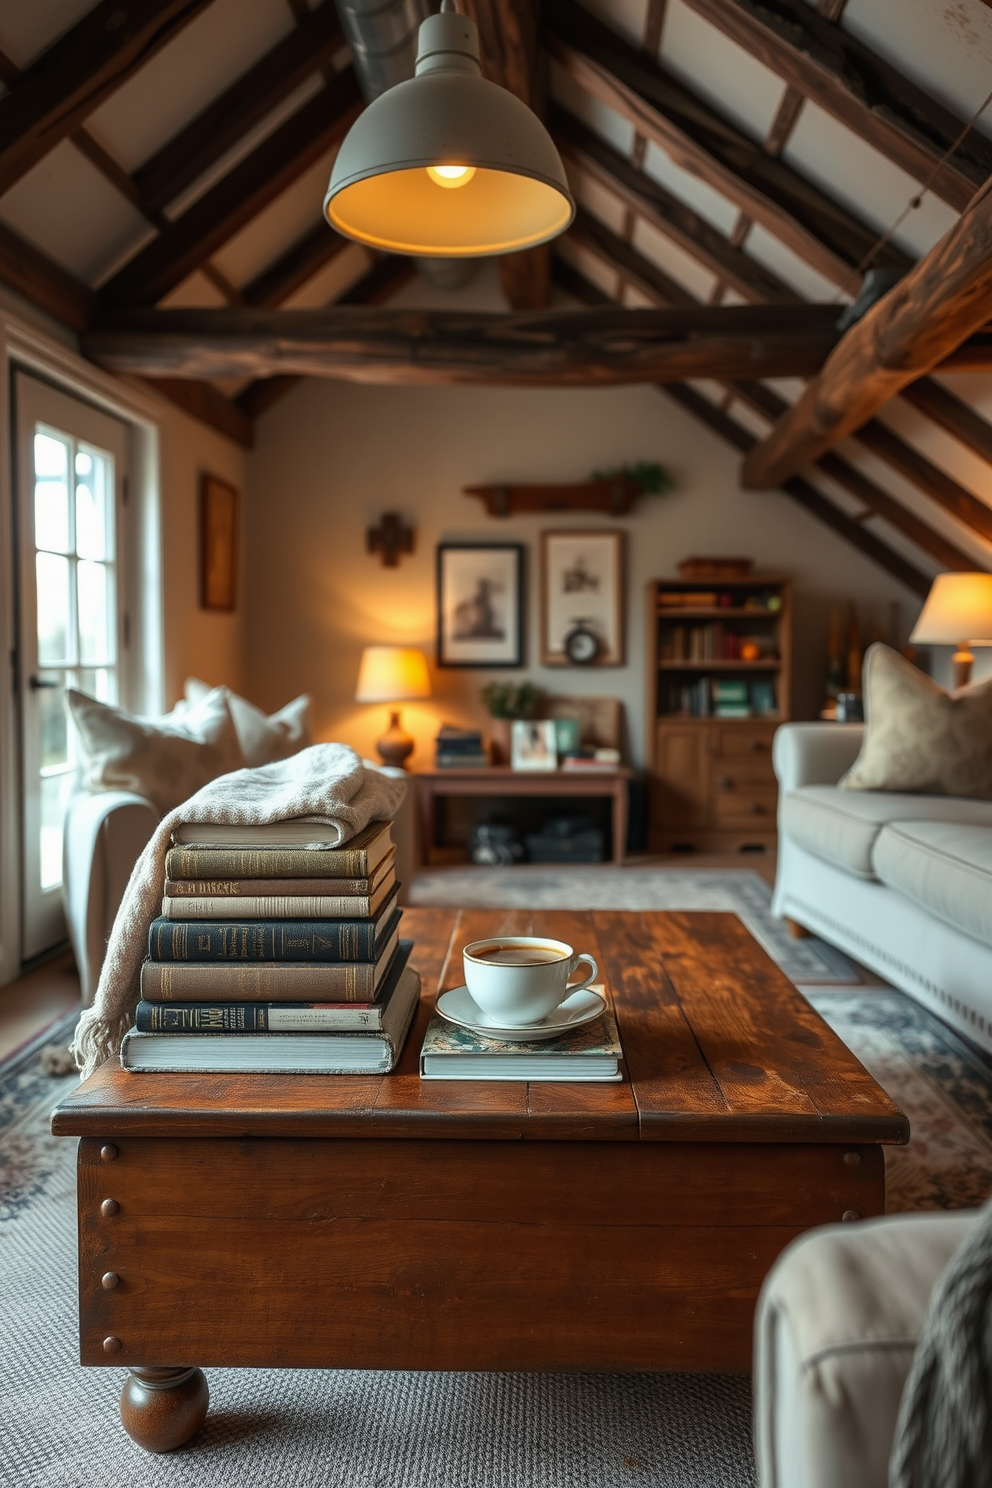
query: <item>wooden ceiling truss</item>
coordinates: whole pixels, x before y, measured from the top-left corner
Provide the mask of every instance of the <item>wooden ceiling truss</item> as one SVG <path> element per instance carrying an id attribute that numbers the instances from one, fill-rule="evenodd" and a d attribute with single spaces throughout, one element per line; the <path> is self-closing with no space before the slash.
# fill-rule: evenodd
<path id="1" fill-rule="evenodd" d="M 319 222 L 246 285 L 232 285 L 213 256 L 343 137 L 362 105 L 353 70 L 342 65 L 343 37 L 332 1 L 287 0 L 297 26 L 131 175 L 125 171 L 84 126 L 89 114 L 209 5 L 208 0 L 104 0 L 23 72 L 0 53 L 0 194 L 64 139 L 70 139 L 157 231 L 96 293 L 0 223 L 0 280 L 81 335 L 87 354 L 147 379 L 185 410 L 247 446 L 255 419 L 308 373 L 412 382 L 460 381 L 542 386 L 653 380 L 744 453 L 749 484 L 775 484 L 918 593 L 928 578 L 865 524 L 878 519 L 947 569 L 974 566 L 970 555 L 830 448 L 846 433 L 969 531 L 992 543 L 992 510 L 873 415 L 893 392 L 980 459 L 992 465 L 992 425 L 924 372 L 992 367 L 991 207 L 980 191 L 992 173 L 992 144 L 874 53 L 838 23 L 846 0 L 686 0 L 690 7 L 779 76 L 786 88 L 762 144 L 746 136 L 658 61 L 667 0 L 648 0 L 640 49 L 572 0 L 546 0 L 539 23 L 535 0 L 463 0 L 480 27 L 485 73 L 545 116 L 570 171 L 612 193 L 621 224 L 581 207 L 568 241 L 615 273 L 618 300 L 630 290 L 658 310 L 619 310 L 568 261 L 554 257 L 554 279 L 598 315 L 548 310 L 552 264 L 550 248 L 501 259 L 503 291 L 518 314 L 500 318 L 375 311 L 412 277 L 411 261 L 382 256 L 326 311 L 288 311 L 283 307 L 350 245 Z M 964 216 L 949 254 L 939 246 L 919 264 L 782 158 L 807 102 L 822 109 Z M 825 307 L 812 306 L 744 246 L 756 223 L 847 296 L 855 293 L 867 261 L 905 277 L 841 339 Z M 624 156 L 562 105 L 546 101 L 548 55 L 587 93 L 634 127 L 633 149 Z M 721 232 L 644 169 L 651 143 L 738 209 L 733 228 Z M 659 234 L 713 276 L 708 305 L 634 244 L 644 229 Z M 297 90 L 319 75 L 323 84 L 198 196 L 196 186 Z M 154 309 L 195 271 L 209 278 L 227 304 L 216 312 Z M 807 463 L 860 503 L 854 516 L 797 473 Z M 805 395 L 791 407 L 762 380 L 780 375 L 811 378 Z M 731 416 L 737 402 L 773 426 L 762 440 Z M 722 408 L 688 385 L 688 379 L 713 379 L 726 387 Z M 250 376 L 236 400 L 222 395 L 207 378 Z M 924 293 L 924 325 L 911 326 L 910 293 Z M 718 307 L 727 293 L 746 304 Z"/>

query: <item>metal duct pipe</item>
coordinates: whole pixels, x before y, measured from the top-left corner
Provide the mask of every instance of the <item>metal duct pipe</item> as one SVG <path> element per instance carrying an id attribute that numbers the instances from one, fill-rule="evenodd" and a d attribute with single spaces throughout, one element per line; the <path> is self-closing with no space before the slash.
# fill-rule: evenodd
<path id="1" fill-rule="evenodd" d="M 352 51 L 355 69 L 366 100 L 370 102 L 396 84 L 414 77 L 419 24 L 438 8 L 434 0 L 335 0 L 337 10 Z"/>

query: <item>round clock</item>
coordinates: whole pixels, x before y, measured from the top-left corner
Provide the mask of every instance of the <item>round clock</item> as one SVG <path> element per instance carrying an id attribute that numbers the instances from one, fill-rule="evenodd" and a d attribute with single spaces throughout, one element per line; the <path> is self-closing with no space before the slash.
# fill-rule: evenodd
<path id="1" fill-rule="evenodd" d="M 598 637 L 586 627 L 585 623 L 580 621 L 564 637 L 563 648 L 566 655 L 573 664 L 584 665 L 592 663 L 600 652 L 600 643 Z"/>

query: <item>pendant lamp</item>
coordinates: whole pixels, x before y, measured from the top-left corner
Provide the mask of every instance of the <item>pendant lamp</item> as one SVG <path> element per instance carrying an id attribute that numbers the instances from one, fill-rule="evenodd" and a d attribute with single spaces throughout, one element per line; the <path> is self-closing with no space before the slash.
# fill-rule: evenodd
<path id="1" fill-rule="evenodd" d="M 455 9 L 454 0 L 443 0 L 441 11 L 420 24 L 415 76 L 375 98 L 352 126 L 336 157 L 323 207 L 328 220 L 340 234 L 386 252 L 439 257 L 475 257 L 502 254 L 533 247 L 562 233 L 572 222 L 575 208 L 561 161 L 549 135 L 533 112 L 509 91 L 481 78 L 477 26 Z"/>

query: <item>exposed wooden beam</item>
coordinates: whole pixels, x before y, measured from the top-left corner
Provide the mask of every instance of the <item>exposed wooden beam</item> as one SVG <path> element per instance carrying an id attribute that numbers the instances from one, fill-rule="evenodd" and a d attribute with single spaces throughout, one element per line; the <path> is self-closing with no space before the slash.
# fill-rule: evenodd
<path id="1" fill-rule="evenodd" d="M 823 18 L 804 0 L 685 0 L 689 6 L 777 74 L 799 94 L 817 104 L 918 181 L 926 181 L 936 169 L 931 190 L 960 212 L 992 172 L 992 144 L 972 130 L 943 165 L 941 159 L 959 136 L 965 123 L 853 35 Z"/>
<path id="2" fill-rule="evenodd" d="M 104 305 L 153 305 L 185 279 L 337 142 L 360 112 L 362 104 L 353 69 L 346 70 L 309 101 L 123 267 L 100 291 Z"/>
<path id="3" fill-rule="evenodd" d="M 679 165 L 704 180 L 835 284 L 850 288 L 854 269 L 876 244 L 878 233 L 778 159 L 772 157 L 660 67 L 577 5 L 550 0 L 549 17 L 555 29 L 547 43 L 552 56 L 580 86 L 630 122 L 638 133 L 656 143 Z M 905 273 L 912 260 L 890 243 L 883 247 L 875 261 Z"/>
<path id="4" fill-rule="evenodd" d="M 273 308 L 282 304 L 337 256 L 352 246 L 351 240 L 341 237 L 323 219 L 316 227 L 296 242 L 271 265 L 243 288 L 241 292 L 243 303 L 257 308 Z"/>
<path id="5" fill-rule="evenodd" d="M 832 450 L 820 460 L 815 467 L 863 503 L 869 515 L 874 514 L 908 538 L 945 568 L 954 571 L 971 571 L 977 566 L 974 557 L 949 540 Z M 783 398 L 762 383 L 739 382 L 732 385 L 732 391 L 751 408 L 773 422 L 789 407 Z"/>
<path id="6" fill-rule="evenodd" d="M 539 66 L 537 43 L 539 6 L 532 0 L 464 0 L 464 8 L 479 27 L 482 72 L 486 79 L 507 89 L 542 117 L 544 112 L 545 89 Z M 545 244 L 529 250 L 501 256 L 498 261 L 501 288 L 513 310 L 543 310 L 550 302 L 550 244 Z"/>
<path id="7" fill-rule="evenodd" d="M 86 285 L 6 226 L 0 222 L 0 281 L 41 310 L 77 332 L 85 331 L 96 319 L 97 297 Z"/>
<path id="8" fill-rule="evenodd" d="M 743 480 L 750 487 L 773 485 L 813 461 L 849 433 L 864 424 L 891 397 L 941 363 L 965 339 L 985 325 L 992 313 L 992 193 L 985 193 L 890 292 L 881 298 L 847 333 L 803 396 L 743 462 Z"/>
<path id="9" fill-rule="evenodd" d="M 809 482 L 800 477 L 792 477 L 781 487 L 792 499 L 910 589 L 924 597 L 931 587 L 931 578 L 903 557 L 855 519 L 843 512 Z M 683 384 L 664 386 L 663 391 L 737 449 L 745 452 L 755 443 L 754 436 L 692 388 Z"/>
<path id="10" fill-rule="evenodd" d="M 708 377 L 766 377 L 811 375 L 835 341 L 835 306 L 742 306 L 685 309 L 521 312 L 505 316 L 454 311 L 393 311 L 334 306 L 323 310 L 185 309 L 123 311 L 85 339 L 86 353 L 109 368 L 143 375 L 212 378 L 301 374 L 376 383 L 547 386 L 589 386 Z"/>
<path id="11" fill-rule="evenodd" d="M 333 0 L 325 0 L 291 32 L 146 161 L 134 174 L 134 183 L 144 204 L 160 212 L 315 72 L 328 65 L 345 42 Z"/>
<path id="12" fill-rule="evenodd" d="M 930 377 L 903 387 L 899 396 L 906 401 L 983 460 L 992 464 L 992 424 L 970 406 Z"/>
<path id="13" fill-rule="evenodd" d="M 246 448 L 251 448 L 254 443 L 254 432 L 251 420 L 237 404 L 207 382 L 178 379 L 147 379 L 145 381 L 164 397 L 195 418 Z"/>
<path id="14" fill-rule="evenodd" d="M 568 235 L 571 240 L 595 254 L 618 270 L 626 281 L 658 305 L 673 307 L 698 305 L 699 300 L 676 281 L 619 237 L 586 210 L 580 208 Z"/>
<path id="15" fill-rule="evenodd" d="M 896 470 L 957 519 L 987 540 L 992 542 L 992 508 L 880 422 L 874 418 L 860 428 L 855 435 L 857 441 Z"/>
<path id="16" fill-rule="evenodd" d="M 0 100 L 0 195 L 10 189 L 22 176 L 84 121 L 97 107 L 210 4 L 211 0 L 103 0 L 27 68 L 8 94 Z"/>
<path id="17" fill-rule="evenodd" d="M 639 169 L 566 110 L 554 105 L 549 114 L 554 141 L 567 159 L 620 200 L 635 215 L 677 245 L 751 303 L 801 302 L 801 296 L 758 262 L 731 244 L 726 237 L 644 171 Z"/>

